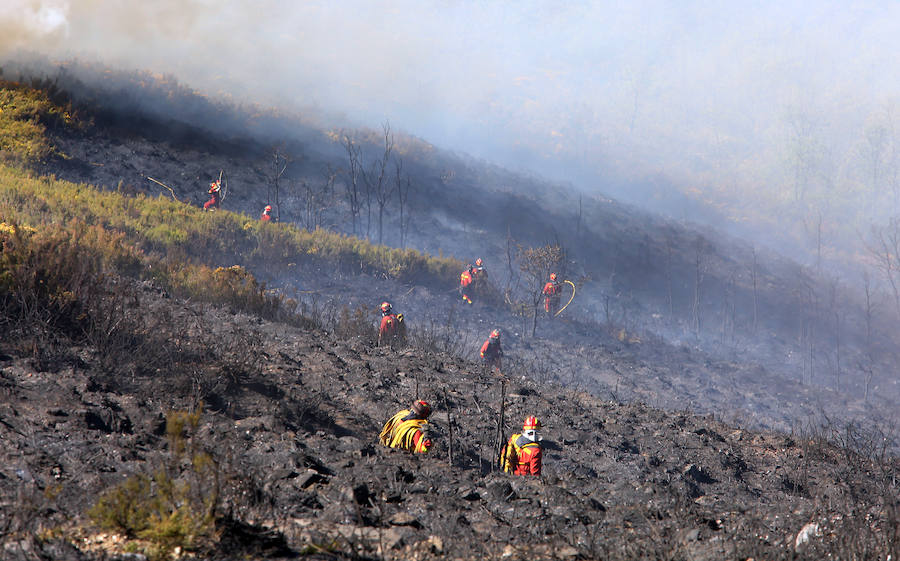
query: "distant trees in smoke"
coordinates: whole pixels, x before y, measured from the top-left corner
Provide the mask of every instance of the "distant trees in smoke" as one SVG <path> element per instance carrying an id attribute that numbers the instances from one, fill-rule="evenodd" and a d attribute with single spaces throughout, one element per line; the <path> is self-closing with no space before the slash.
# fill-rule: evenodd
<path id="1" fill-rule="evenodd" d="M 372 231 L 373 205 L 377 222 L 377 243 L 384 244 L 384 224 L 390 205 L 396 196 L 399 212 L 398 233 L 399 245 L 404 248 L 411 218 L 409 200 L 413 185 L 410 175 L 404 171 L 402 158 L 397 155 L 395 149 L 395 136 L 388 121 L 382 124 L 381 133 L 377 140 L 370 139 L 363 133 L 341 132 L 340 141 L 346 156 L 346 167 L 343 172 L 346 199 L 354 235 L 361 235 L 361 213 L 364 204 L 366 211 L 365 237 L 370 240 Z"/>

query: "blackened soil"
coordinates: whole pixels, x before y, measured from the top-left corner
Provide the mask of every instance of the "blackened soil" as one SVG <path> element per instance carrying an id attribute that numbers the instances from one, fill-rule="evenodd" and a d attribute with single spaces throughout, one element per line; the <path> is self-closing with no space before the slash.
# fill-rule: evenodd
<path id="1" fill-rule="evenodd" d="M 53 372 L 36 368 L 32 347 L 0 344 L 0 513 L 4 558 L 98 558 L 123 546 L 108 543 L 98 551 L 85 512 L 102 492 L 134 473 L 149 473 L 166 461 L 165 415 L 204 403 L 197 443 L 216 457 L 222 480 L 221 547 L 205 553 L 209 558 L 274 557 L 413 559 L 433 558 L 578 559 L 822 559 L 827 552 L 848 554 L 865 542 L 880 559 L 898 547 L 889 540 L 896 527 L 896 461 L 875 463 L 862 437 L 845 450 L 825 444 L 822 431 L 811 437 L 739 429 L 707 416 L 673 412 L 596 396 L 551 382 L 537 383 L 523 370 L 505 381 L 456 356 L 410 347 L 393 350 L 317 328 L 301 328 L 181 302 L 144 290 L 138 310 L 147 317 L 166 315 L 182 349 L 195 341 L 208 349 L 206 370 L 174 362 L 141 369 L 111 370 L 92 347 L 73 347 Z M 544 422 L 545 473 L 539 478 L 515 478 L 493 470 L 502 399 L 502 441 L 530 414 Z M 415 456 L 381 447 L 376 440 L 383 421 L 418 397 L 434 404 L 435 447 L 429 455 Z M 622 367 L 614 353 L 605 352 L 610 367 Z M 808 542 L 796 544 L 805 526 Z"/>

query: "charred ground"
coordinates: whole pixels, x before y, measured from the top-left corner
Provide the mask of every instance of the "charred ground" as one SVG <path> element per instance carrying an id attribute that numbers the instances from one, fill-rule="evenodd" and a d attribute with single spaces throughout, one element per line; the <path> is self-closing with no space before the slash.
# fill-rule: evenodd
<path id="1" fill-rule="evenodd" d="M 2 457 L 0 523 L 6 535 L 4 554 L 9 559 L 56 558 L 91 559 L 124 554 L 126 538 L 96 531 L 85 514 L 100 495 L 136 474 L 146 474 L 172 463 L 172 441 L 166 437 L 166 421 L 173 411 L 203 411 L 191 444 L 214 457 L 219 497 L 217 528 L 222 541 L 197 542 L 202 557 L 419 558 L 792 559 L 849 558 L 897 554 L 897 462 L 885 455 L 883 437 L 852 426 L 845 433 L 834 427 L 794 435 L 743 430 L 704 416 L 615 401 L 520 376 L 503 383 L 473 363 L 416 346 L 394 351 L 371 346 L 371 333 L 350 321 L 327 328 L 308 318 L 298 326 L 179 301 L 148 284 L 129 286 L 135 330 L 158 346 L 152 366 L 125 344 L 109 364 L 93 348 L 75 345 L 39 360 L 5 344 L 0 369 Z M 501 396 L 506 391 L 504 436 L 531 413 L 545 422 L 545 475 L 540 479 L 514 478 L 492 471 Z M 435 404 L 436 448 L 420 458 L 383 448 L 376 441 L 382 422 L 417 397 Z M 836 437 L 844 448 L 827 443 Z"/>
<path id="2" fill-rule="evenodd" d="M 2 385 L 3 497 L 0 525 L 9 534 L 4 551 L 11 557 L 92 558 L 124 547 L 98 535 L 85 514 L 101 492 L 131 477 L 167 466 L 190 478 L 174 455 L 167 419 L 173 411 L 202 413 L 190 442 L 216 459 L 218 537 L 196 546 L 207 557 L 245 555 L 399 558 L 433 557 L 656 558 L 843 558 L 896 555 L 897 495 L 891 424 L 855 424 L 846 417 L 889 411 L 896 395 L 889 368 L 880 369 L 867 401 L 854 363 L 889 364 L 888 338 L 861 343 L 859 309 L 832 323 L 832 311 L 851 308 L 835 284 L 830 308 L 826 283 L 792 262 L 754 253 L 750 247 L 661 221 L 604 199 L 581 200 L 568 190 L 415 144 L 404 160 L 419 184 L 409 243 L 426 249 L 487 256 L 496 285 L 515 285 L 515 264 L 505 261 L 508 244 L 564 243 L 569 249 L 568 276 L 579 279 L 581 310 L 564 321 L 541 322 L 532 338 L 527 316 L 497 304 L 461 309 L 446 287 L 410 285 L 322 266 L 284 270 L 249 263 L 258 277 L 303 299 L 302 315 L 281 322 L 170 298 L 157 286 L 122 280 L 109 288 L 120 337 L 98 345 L 67 333 L 43 333 L 42 343 L 24 331 L 0 344 Z M 90 129 L 50 131 L 62 156 L 43 163 L 40 171 L 133 194 L 161 192 L 146 176 L 162 179 L 188 204 L 199 205 L 213 170 L 227 169 L 231 190 L 225 206 L 254 216 L 273 193 L 265 162 L 272 156 L 272 142 L 215 132 L 184 120 L 174 123 L 126 105 L 101 115 Z M 547 476 L 541 481 L 511 479 L 491 471 L 502 385 L 468 360 L 491 327 L 502 326 L 508 356 L 505 437 L 526 414 L 539 415 L 547 426 Z M 375 440 L 384 419 L 417 397 L 435 402 L 438 447 L 421 459 L 382 450 Z M 339 167 L 339 146 L 281 143 L 295 174 L 284 179 L 283 219 L 302 222 L 303 194 L 329 164 Z M 409 318 L 412 346 L 396 351 L 372 347 L 372 309 L 386 298 Z M 325 226 L 348 229 L 346 210 L 337 196 L 322 214 Z M 701 283 L 700 313 L 692 316 L 688 302 Z M 817 351 L 842 333 L 838 350 Z M 848 414 L 838 421 L 817 416 L 835 410 Z M 751 432 L 751 426 L 776 427 L 782 432 Z M 749 301 L 762 321 L 749 324 Z M 797 544 L 802 529 L 811 540 Z"/>
<path id="3" fill-rule="evenodd" d="M 453 299 L 432 287 L 412 287 L 339 274 L 325 268 L 313 272 L 273 269 L 255 264 L 252 272 L 273 286 L 294 292 L 312 306 L 375 305 L 385 298 L 395 299 L 413 325 L 446 327 L 456 336 L 458 352 L 469 354 L 492 327 L 503 327 L 523 364 L 599 394 L 663 405 L 686 404 L 694 410 L 735 417 L 745 424 L 784 430 L 827 416 L 892 424 L 900 389 L 892 366 L 896 363 L 895 319 L 873 287 L 868 295 L 852 278 L 847 281 L 719 233 L 656 217 L 600 196 L 579 195 L 574 189 L 507 171 L 463 155 L 445 153 L 419 139 L 396 133 L 392 159 L 411 186 L 405 209 L 408 229 L 400 227 L 396 192 L 387 208 L 384 243 L 407 246 L 468 259 L 484 256 L 496 289 L 524 302 L 536 288 L 524 281 L 515 258 L 519 248 L 559 243 L 567 252 L 560 273 L 578 284 L 578 298 L 558 323 L 541 325 L 538 338 L 530 338 L 525 310 L 497 304 L 471 313 L 449 312 Z M 129 193 L 171 196 L 148 176 L 164 182 L 186 203 L 199 207 L 205 199 L 205 186 L 223 169 L 229 188 L 224 207 L 254 216 L 278 195 L 277 211 L 284 222 L 354 232 L 347 200 L 351 180 L 343 138 L 352 140 L 364 168 L 376 163 L 384 148 L 381 132 L 319 129 L 294 116 L 217 104 L 173 82 L 142 76 L 105 75 L 95 71 L 92 84 L 63 73 L 51 83 L 60 96 L 71 96 L 93 120 L 90 129 L 53 129 L 53 141 L 65 157 L 46 161 L 40 171 Z M 377 204 L 370 214 L 362 200 L 355 233 L 375 238 Z M 617 367 L 609 364 L 610 353 L 617 355 Z"/>

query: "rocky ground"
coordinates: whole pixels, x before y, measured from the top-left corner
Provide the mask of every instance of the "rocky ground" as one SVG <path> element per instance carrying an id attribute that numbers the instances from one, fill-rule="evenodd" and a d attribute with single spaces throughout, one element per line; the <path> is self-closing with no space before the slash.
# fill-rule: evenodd
<path id="1" fill-rule="evenodd" d="M 898 554 L 898 462 L 883 455 L 883 435 L 837 426 L 804 435 L 744 430 L 704 416 L 619 401 L 532 379 L 522 370 L 505 382 L 464 359 L 412 346 L 394 350 L 369 344 L 370 326 L 286 324 L 177 301 L 148 285 L 134 287 L 132 317 L 136 333 L 153 333 L 153 346 L 106 348 L 107 357 L 93 346 L 30 346 L 26 337 L 0 342 L 0 532 L 4 559 L 129 559 L 123 539 L 94 529 L 84 514 L 102 492 L 135 473 L 150 473 L 173 457 L 164 422 L 169 411 L 202 407 L 202 417 L 192 442 L 214 456 L 221 489 L 219 547 L 200 552 L 201 558 L 528 559 L 764 559 L 883 558 Z M 542 478 L 515 478 L 492 469 L 503 394 L 503 438 L 530 414 L 544 422 L 545 469 Z M 418 397 L 434 403 L 435 448 L 425 457 L 381 448 L 376 438 L 383 421 Z M 831 447 L 825 437 L 837 438 L 846 448 Z"/>

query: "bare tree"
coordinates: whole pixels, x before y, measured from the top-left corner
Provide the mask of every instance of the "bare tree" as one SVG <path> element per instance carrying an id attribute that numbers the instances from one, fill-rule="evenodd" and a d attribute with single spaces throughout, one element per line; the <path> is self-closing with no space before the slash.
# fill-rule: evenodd
<path id="1" fill-rule="evenodd" d="M 394 138 L 389 123 L 385 122 L 382 126 L 383 136 L 383 150 L 382 157 L 372 162 L 371 169 L 367 171 L 365 167 L 361 167 L 366 189 L 367 217 L 367 224 L 366 235 L 369 236 L 371 217 L 371 200 L 373 196 L 378 206 L 378 243 L 383 244 L 383 225 L 384 209 L 392 197 L 393 191 L 388 184 L 386 172 L 394 144 Z"/>
<path id="2" fill-rule="evenodd" d="M 673 255 L 673 242 L 672 238 L 674 234 L 672 228 L 667 228 L 665 233 L 666 253 L 666 261 L 665 266 L 667 299 L 668 319 L 670 323 L 674 321 L 673 281 L 672 259 Z M 607 311 L 607 323 L 609 315 Z"/>
<path id="3" fill-rule="evenodd" d="M 724 290 L 722 301 L 722 306 L 721 315 L 722 319 L 721 342 L 724 343 L 729 334 L 733 343 L 735 335 L 736 280 L 737 272 L 731 271 L 729 275 L 729 280 Z"/>
<path id="4" fill-rule="evenodd" d="M 323 226 L 325 212 L 330 205 L 333 197 L 334 186 L 339 172 L 329 165 L 323 171 L 323 180 L 321 184 L 316 182 L 302 181 L 300 185 L 304 208 L 303 219 L 304 226 L 308 231 L 313 231 Z"/>
<path id="5" fill-rule="evenodd" d="M 897 312 L 900 313 L 900 256 L 900 221 L 899 217 L 892 217 L 886 226 L 872 226 L 871 239 L 866 245 L 867 250 L 874 259 L 877 267 L 891 288 Z"/>
<path id="6" fill-rule="evenodd" d="M 692 310 L 691 321 L 695 334 L 699 336 L 701 325 L 701 307 L 702 295 L 701 291 L 703 279 L 705 275 L 705 255 L 707 251 L 707 245 L 705 240 L 702 236 L 698 236 L 695 243 L 695 279 L 691 310 Z"/>
<path id="7" fill-rule="evenodd" d="M 270 189 L 267 198 L 267 203 L 273 204 L 275 211 L 275 221 L 280 222 L 280 182 L 286 171 L 289 161 L 286 155 L 276 145 L 272 150 L 270 165 L 268 175 Z"/>
<path id="8" fill-rule="evenodd" d="M 342 144 L 347 154 L 348 158 L 347 180 L 345 184 L 346 194 L 351 216 L 352 228 L 353 235 L 358 235 L 357 226 L 361 208 L 360 189 L 360 182 L 362 166 L 361 161 L 361 148 L 349 134 L 342 134 Z"/>
<path id="9" fill-rule="evenodd" d="M 865 303 L 864 312 L 866 327 L 865 364 L 860 367 L 866 375 L 865 380 L 864 400 L 867 402 L 871 383 L 874 373 L 874 362 L 872 354 L 872 327 L 874 315 L 873 291 L 870 276 L 868 270 L 863 270 L 863 276 Z"/>
<path id="10" fill-rule="evenodd" d="M 408 204 L 409 196 L 412 185 L 410 177 L 407 172 L 404 177 L 402 170 L 402 159 L 395 156 L 395 177 L 399 207 L 399 211 L 400 247 L 405 249 L 406 237 L 409 227 L 411 215 L 408 211 L 409 209 Z"/>
<path id="11" fill-rule="evenodd" d="M 518 255 L 519 267 L 529 281 L 531 297 L 531 303 L 533 310 L 532 337 L 535 336 L 538 311 L 542 296 L 542 288 L 551 272 L 564 272 L 558 270 L 565 261 L 565 250 L 557 244 L 533 248 L 525 248 L 519 247 Z"/>
<path id="12" fill-rule="evenodd" d="M 753 291 L 753 308 L 752 331 L 753 335 L 756 335 L 758 328 L 758 312 L 759 308 L 758 281 L 758 266 L 757 253 L 754 246 L 752 249 L 752 264 L 750 268 L 751 279 Z"/>
<path id="13" fill-rule="evenodd" d="M 829 307 L 832 313 L 835 355 L 835 364 L 834 369 L 836 390 L 840 391 L 841 377 L 841 350 L 842 340 L 843 310 L 841 306 L 840 291 L 840 282 L 835 278 L 829 279 Z"/>
<path id="14" fill-rule="evenodd" d="M 861 147 L 861 154 L 866 166 L 867 184 L 873 194 L 877 194 L 880 188 L 883 174 L 888 166 L 887 160 L 889 156 L 890 132 L 888 126 L 879 119 L 866 125 L 864 132 L 864 142 Z"/>

